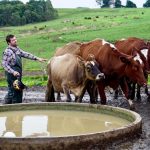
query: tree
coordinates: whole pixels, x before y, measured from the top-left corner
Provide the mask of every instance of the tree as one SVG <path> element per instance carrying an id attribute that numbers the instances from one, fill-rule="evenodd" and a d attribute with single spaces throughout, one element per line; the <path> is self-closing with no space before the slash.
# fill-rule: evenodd
<path id="1" fill-rule="evenodd" d="M 109 7 L 110 5 L 110 1 L 112 0 L 103 0 L 103 4 L 102 7 Z"/>
<path id="2" fill-rule="evenodd" d="M 96 3 L 100 6 L 102 6 L 102 1 L 104 0 L 96 0 Z"/>
<path id="3" fill-rule="evenodd" d="M 150 0 L 147 0 L 146 3 L 143 4 L 143 7 L 150 7 Z"/>
<path id="4" fill-rule="evenodd" d="M 10 18 L 10 22 L 11 20 L 10 25 L 14 26 L 19 25 L 20 25 L 20 20 L 21 20 L 20 16 L 18 12 L 15 12 L 14 14 L 13 12 Z"/>
<path id="5" fill-rule="evenodd" d="M 115 3 L 115 7 L 118 8 L 122 7 L 121 2 L 120 0 L 116 0 Z"/>
<path id="6" fill-rule="evenodd" d="M 54 9 L 52 5 L 50 0 L 30 0 L 25 4 L 21 2 L 18 0 L 0 0 L 0 26 L 19 25 L 24 25 L 24 24 L 37 22 L 46 21 L 56 18 L 58 15 L 57 11 Z"/>
<path id="7" fill-rule="evenodd" d="M 57 17 L 57 11 L 53 9 L 52 5 L 50 0 L 46 0 L 46 4 L 45 2 L 46 6 L 45 11 L 46 20 L 49 20 Z"/>
<path id="8" fill-rule="evenodd" d="M 101 6 L 102 8 L 105 7 L 109 7 L 110 5 L 111 0 L 96 0 L 97 4 Z"/>
<path id="9" fill-rule="evenodd" d="M 137 8 L 136 4 L 129 0 L 127 0 L 126 5 L 127 8 Z"/>

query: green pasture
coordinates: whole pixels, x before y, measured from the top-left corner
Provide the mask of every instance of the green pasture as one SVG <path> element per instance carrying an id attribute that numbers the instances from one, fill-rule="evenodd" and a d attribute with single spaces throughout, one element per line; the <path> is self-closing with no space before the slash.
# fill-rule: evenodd
<path id="1" fill-rule="evenodd" d="M 74 41 L 87 41 L 92 40 L 96 38 L 102 38 L 108 41 L 113 42 L 118 39 L 125 38 L 131 36 L 142 38 L 146 40 L 150 40 L 150 18 L 149 20 L 150 9 L 146 8 L 138 8 L 132 9 L 134 8 L 108 9 L 97 9 L 79 8 L 74 9 L 58 9 L 59 18 L 51 21 L 34 24 L 29 24 L 24 26 L 10 27 L 6 27 L 0 28 L 0 48 L 1 50 L 0 57 L 2 57 L 2 52 L 6 47 L 5 36 L 8 34 L 15 34 L 18 40 L 19 47 L 35 55 L 49 59 L 53 56 L 55 49 L 69 42 Z M 42 70 L 46 68 L 46 63 L 44 64 L 26 59 L 23 59 L 23 71 L 29 71 L 33 72 L 38 70 L 41 71 L 41 77 L 42 75 Z M 0 65 L 0 75 L 4 71 Z M 33 80 L 32 77 L 23 77 L 28 79 L 26 80 Z M 1 78 L 0 86 L 4 85 L 2 81 Z M 42 80 L 40 84 L 43 84 Z"/>

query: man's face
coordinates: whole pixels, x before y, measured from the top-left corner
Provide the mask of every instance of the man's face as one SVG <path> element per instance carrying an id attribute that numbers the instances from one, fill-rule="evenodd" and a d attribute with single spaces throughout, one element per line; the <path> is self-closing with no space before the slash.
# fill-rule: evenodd
<path id="1" fill-rule="evenodd" d="M 15 47 L 17 46 L 17 41 L 16 37 L 14 37 L 10 39 L 10 41 L 9 45 Z"/>

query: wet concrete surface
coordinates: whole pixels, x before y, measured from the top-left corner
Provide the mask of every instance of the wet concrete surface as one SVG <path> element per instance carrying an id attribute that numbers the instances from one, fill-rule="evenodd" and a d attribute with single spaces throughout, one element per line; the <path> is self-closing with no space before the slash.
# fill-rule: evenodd
<path id="1" fill-rule="evenodd" d="M 129 138 L 124 139 L 120 139 L 119 141 L 111 143 L 104 148 L 99 147 L 98 145 L 94 145 L 89 148 L 89 150 L 98 150 L 102 149 L 111 150 L 149 150 L 150 148 L 150 101 L 148 100 L 147 99 L 147 95 L 143 94 L 145 93 L 143 91 L 141 95 L 142 96 L 142 100 L 139 102 L 135 100 L 134 101 L 136 109 L 135 111 L 141 115 L 143 123 L 142 133 L 137 137 L 135 137 L 128 139 Z M 44 102 L 45 92 L 45 87 L 33 87 L 26 90 L 24 90 L 23 101 L 23 103 L 40 102 Z M 107 96 L 107 104 L 112 106 L 125 108 L 128 109 L 129 109 L 128 103 L 123 95 L 119 95 L 118 99 L 117 100 L 113 98 L 113 92 L 109 90 L 110 91 L 106 90 Z M 5 88 L 0 88 L 0 104 L 2 105 L 4 102 L 4 97 L 7 92 L 7 89 Z M 89 102 L 89 97 L 86 93 L 83 99 L 84 104 Z M 65 98 L 62 94 L 62 100 L 63 102 Z"/>

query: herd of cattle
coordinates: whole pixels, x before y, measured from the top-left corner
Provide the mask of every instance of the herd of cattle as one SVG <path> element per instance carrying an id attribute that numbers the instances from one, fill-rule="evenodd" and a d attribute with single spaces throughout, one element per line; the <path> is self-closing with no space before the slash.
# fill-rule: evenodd
<path id="1" fill-rule="evenodd" d="M 100 97 L 101 104 L 106 104 L 106 100 L 105 87 L 108 86 L 112 88 L 117 91 L 118 87 L 120 87 L 128 101 L 130 108 L 133 109 L 134 105 L 132 101 L 134 99 L 135 91 L 135 86 L 137 83 L 137 98 L 140 99 L 140 87 L 144 86 L 147 94 L 149 95 L 147 85 L 148 75 L 150 68 L 150 43 L 138 38 L 134 37 L 130 37 L 128 38 L 119 40 L 112 44 L 102 39 L 97 39 L 87 42 L 71 42 L 56 50 L 54 57 L 51 58 L 48 64 L 48 80 L 46 92 L 46 101 L 49 102 L 55 101 L 54 92 L 62 92 L 66 94 L 67 101 L 71 101 L 70 93 L 73 93 L 75 96 L 75 101 L 81 102 L 86 89 L 89 94 L 91 103 L 96 103 L 97 99 L 97 93 L 99 93 Z"/>

